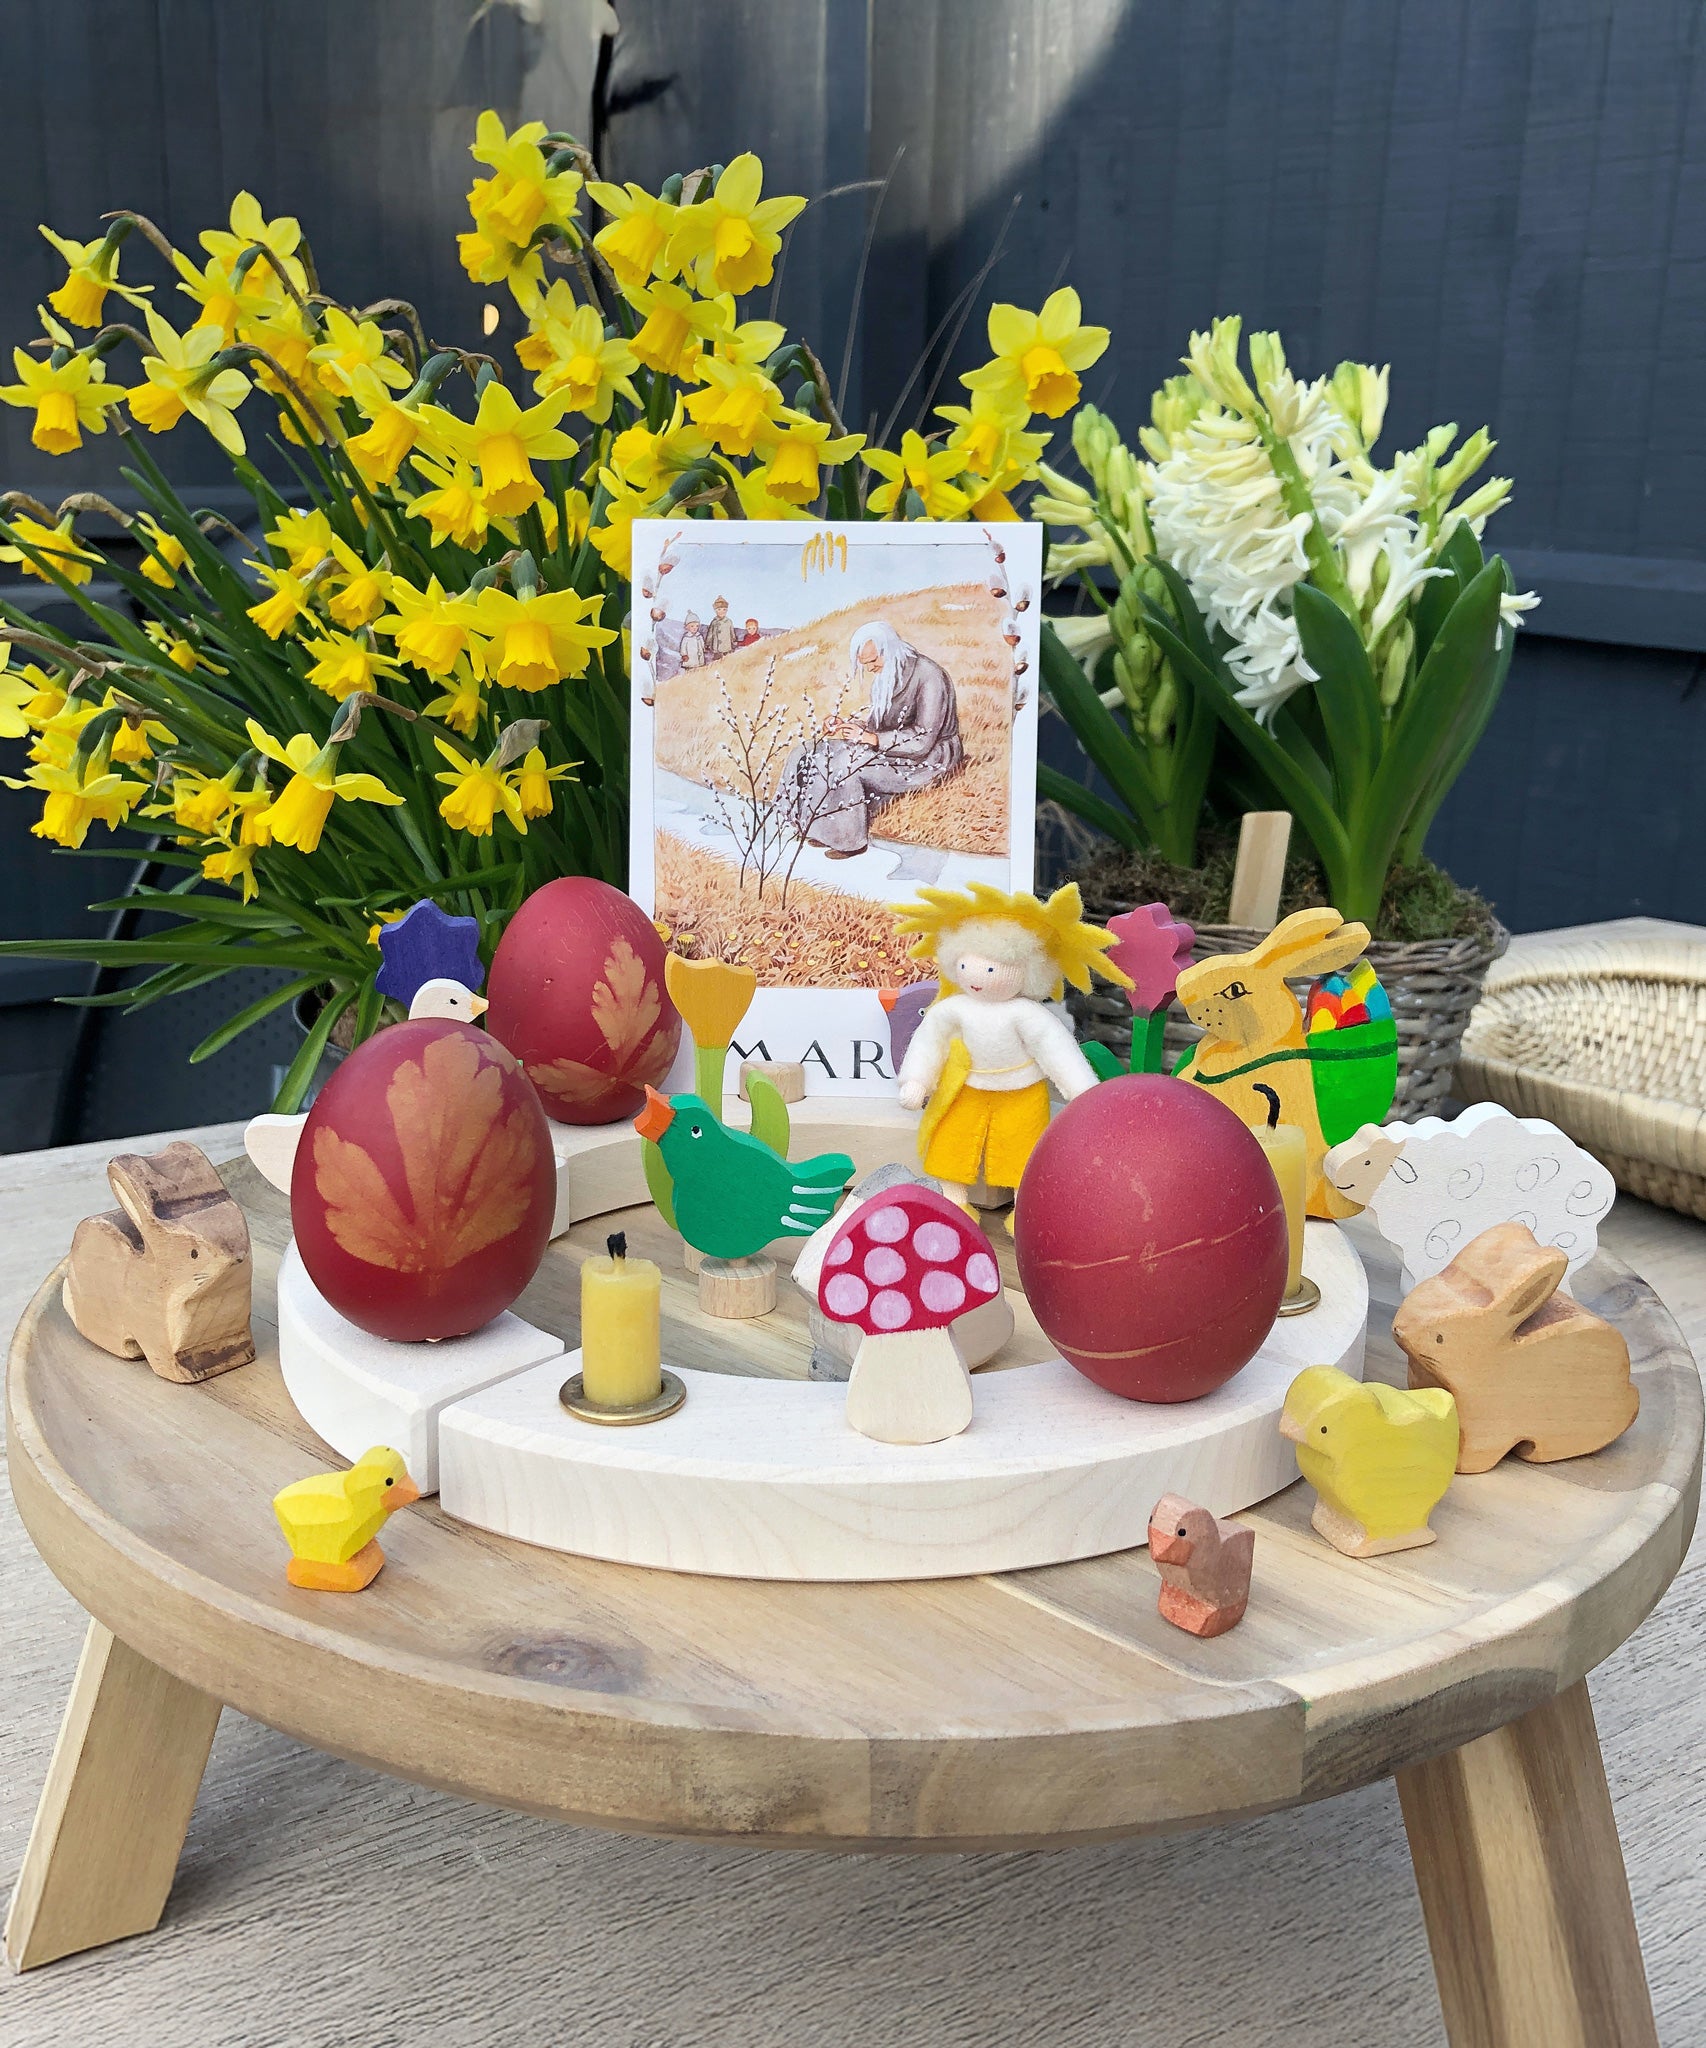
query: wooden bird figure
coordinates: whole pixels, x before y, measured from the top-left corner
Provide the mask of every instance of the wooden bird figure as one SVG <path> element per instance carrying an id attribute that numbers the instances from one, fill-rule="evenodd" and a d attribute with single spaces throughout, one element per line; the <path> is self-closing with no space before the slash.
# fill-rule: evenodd
<path id="1" fill-rule="evenodd" d="M 1317 1532 L 1346 1555 L 1368 1557 L 1424 1545 L 1435 1539 L 1427 1519 L 1449 1486 L 1456 1466 L 1459 1434 L 1455 1400 L 1442 1387 L 1406 1392 L 1375 1382 L 1361 1383 L 1335 1367 L 1313 1366 L 1302 1371 L 1289 1387 L 1280 1422 L 1281 1433 L 1296 1444 L 1299 1467 L 1319 1496 L 1311 1521 Z"/>
<path id="2" fill-rule="evenodd" d="M 388 1447 L 373 1447 L 345 1472 L 314 1475 L 284 1487 L 273 1499 L 273 1508 L 293 1552 L 285 1570 L 290 1583 L 307 1590 L 357 1592 L 371 1582 L 385 1563 L 376 1535 L 389 1515 L 421 1498 L 401 1455 Z"/>
<path id="3" fill-rule="evenodd" d="M 1164 1496 L 1152 1511 L 1148 1532 L 1149 1551 L 1161 1578 L 1158 1608 L 1161 1617 L 1192 1635 L 1207 1639 L 1225 1632 L 1243 1619 L 1253 1572 L 1254 1529 L 1222 1518 L 1174 1493 Z"/>
<path id="4" fill-rule="evenodd" d="M 1597 1452 L 1634 1423 L 1641 1401 L 1631 1378 L 1628 1345 L 1621 1333 L 1559 1289 L 1570 1259 L 1564 1248 L 1541 1245 L 1526 1224 L 1511 1221 L 1482 1231 L 1442 1269 L 1410 1290 L 1394 1319 L 1393 1335 L 1408 1359 L 1411 1387 L 1444 1387 L 1458 1403 L 1461 1436 L 1456 1470 L 1465 1474 L 1489 1470 L 1511 1451 L 1528 1462 L 1549 1462 Z"/>
<path id="5" fill-rule="evenodd" d="M 634 1123 L 640 1135 L 656 1144 L 669 1179 L 674 1224 L 688 1244 L 712 1259 L 733 1261 L 750 1258 L 779 1236 L 809 1237 L 833 1215 L 839 1196 L 853 1175 L 853 1161 L 845 1154 L 826 1154 L 791 1163 L 761 1141 L 724 1125 L 701 1096 L 687 1092 L 667 1098 L 648 1086 L 646 1109 Z"/>

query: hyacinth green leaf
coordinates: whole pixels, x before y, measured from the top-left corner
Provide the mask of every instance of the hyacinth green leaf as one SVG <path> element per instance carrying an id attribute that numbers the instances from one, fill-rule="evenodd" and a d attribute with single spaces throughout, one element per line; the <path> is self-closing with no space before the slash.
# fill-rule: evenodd
<path id="1" fill-rule="evenodd" d="M 1405 825 L 1400 843 L 1400 857 L 1413 862 L 1421 857 L 1427 833 L 1440 806 L 1475 751 L 1498 704 L 1508 673 L 1515 644 L 1516 628 L 1501 629 L 1492 678 L 1451 753 L 1419 799 Z M 1503 588 L 1507 594 L 1514 590 L 1514 578 L 1502 557 L 1491 558 L 1503 572 Z"/>
<path id="2" fill-rule="evenodd" d="M 1128 813 L 1048 764 L 1039 762 L 1037 768 L 1037 786 L 1039 798 L 1059 804 L 1126 847 L 1136 849 L 1143 841 L 1143 835 Z"/>
<path id="3" fill-rule="evenodd" d="M 1380 754 L 1382 726 L 1378 687 L 1359 631 L 1340 606 L 1311 586 L 1302 583 L 1293 593 L 1293 611 L 1305 660 L 1318 678 L 1312 689 L 1325 730 L 1337 806 L 1341 818 L 1353 818 L 1375 770 Z"/>
<path id="4" fill-rule="evenodd" d="M 1147 838 L 1155 839 L 1159 821 L 1160 799 L 1140 750 L 1102 703 L 1080 665 L 1045 622 L 1041 631 L 1040 658 L 1042 682 L 1081 746 L 1118 797 L 1139 822 Z"/>
<path id="5" fill-rule="evenodd" d="M 1436 563 L 1445 573 L 1426 579 L 1414 601 L 1410 618 L 1415 637 L 1415 664 L 1419 671 L 1438 632 L 1463 593 L 1484 565 L 1480 545 L 1468 524 L 1460 521 L 1448 536 Z"/>

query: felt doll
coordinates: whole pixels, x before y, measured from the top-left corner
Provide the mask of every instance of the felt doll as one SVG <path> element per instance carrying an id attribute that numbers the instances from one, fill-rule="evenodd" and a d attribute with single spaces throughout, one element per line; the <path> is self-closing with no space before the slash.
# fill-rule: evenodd
<path id="1" fill-rule="evenodd" d="M 926 888 L 898 913 L 899 931 L 915 939 L 908 956 L 935 965 L 942 993 L 924 1012 L 898 1071 L 901 1103 L 924 1111 L 918 1136 L 921 1163 L 952 1199 L 962 1202 L 980 1176 L 990 1186 L 1017 1187 L 1027 1159 L 1049 1122 L 1050 1084 L 1068 1101 L 1091 1088 L 1097 1078 L 1068 1025 L 1054 1007 L 1066 982 L 1087 991 L 1093 970 L 1120 987 L 1132 986 L 1127 976 L 1104 957 L 1114 935 L 1082 921 L 1082 902 L 1076 885 L 1061 887 L 1045 904 L 1026 892 L 1009 894 L 977 882 L 963 892 Z"/>

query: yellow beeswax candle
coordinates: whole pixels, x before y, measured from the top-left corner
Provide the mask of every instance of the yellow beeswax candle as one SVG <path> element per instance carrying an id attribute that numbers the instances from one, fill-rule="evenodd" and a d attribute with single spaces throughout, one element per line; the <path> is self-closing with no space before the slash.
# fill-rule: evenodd
<path id="1" fill-rule="evenodd" d="M 1285 1298 L 1289 1301 L 1297 1296 L 1301 1285 L 1307 1188 L 1307 1150 L 1304 1129 L 1287 1123 L 1254 1129 L 1278 1184 L 1284 1207 L 1288 1236 L 1288 1262 Z"/>
<path id="2" fill-rule="evenodd" d="M 619 1232 L 608 1239 L 609 1256 L 589 1258 L 581 1267 L 581 1364 L 584 1392 L 587 1400 L 608 1406 L 633 1407 L 655 1399 L 661 1391 L 660 1267 L 646 1258 L 627 1258 L 625 1237 Z"/>

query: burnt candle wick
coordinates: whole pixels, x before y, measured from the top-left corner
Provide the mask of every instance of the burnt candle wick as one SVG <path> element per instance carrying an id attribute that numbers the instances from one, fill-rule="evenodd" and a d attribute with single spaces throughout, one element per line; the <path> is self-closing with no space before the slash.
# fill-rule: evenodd
<path id="1" fill-rule="evenodd" d="M 612 1260 L 618 1262 L 626 1261 L 627 1246 L 625 1232 L 618 1231 L 607 1236 L 607 1251 Z"/>

